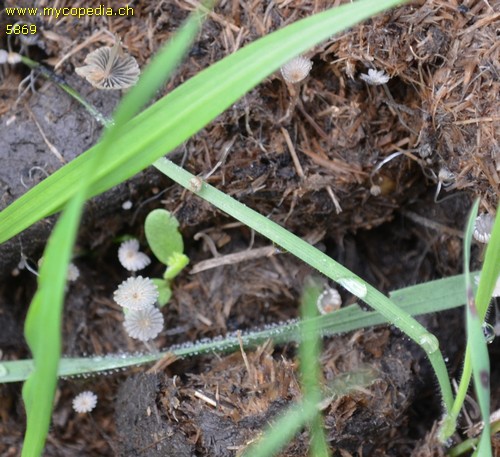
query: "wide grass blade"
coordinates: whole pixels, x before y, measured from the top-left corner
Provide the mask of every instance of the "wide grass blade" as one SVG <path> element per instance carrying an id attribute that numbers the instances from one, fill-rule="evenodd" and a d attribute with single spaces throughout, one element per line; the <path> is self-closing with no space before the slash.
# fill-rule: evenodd
<path id="1" fill-rule="evenodd" d="M 118 130 L 114 141 L 106 151 L 99 168 L 94 171 L 90 195 L 97 195 L 129 178 L 181 144 L 292 57 L 308 49 L 332 35 L 392 6 L 399 4 L 402 0 L 361 0 L 350 4 L 341 6 L 299 21 L 258 40 L 208 68 L 183 84 Z M 0 242 L 4 242 L 39 220 L 61 209 L 75 191 L 74 183 L 79 182 L 85 170 L 85 164 L 94 155 L 103 155 L 103 144 L 98 144 L 47 178 L 0 213 Z"/>
<path id="2" fill-rule="evenodd" d="M 25 337 L 33 356 L 34 370 L 23 386 L 23 399 L 25 404 L 27 417 L 27 425 L 22 452 L 22 456 L 38 456 L 42 454 L 49 427 L 56 387 L 58 366 L 61 352 L 61 327 L 63 299 L 68 267 L 78 227 L 82 207 L 84 202 L 83 193 L 79 193 L 77 197 L 72 200 L 60 218 L 47 244 L 39 274 L 39 287 L 30 306 L 25 323 Z"/>
<path id="3" fill-rule="evenodd" d="M 179 30 L 175 34 L 160 50 L 155 56 L 143 72 L 137 85 L 126 95 L 117 108 L 113 116 L 114 124 L 111 129 L 108 129 L 101 142 L 109 141 L 111 144 L 120 133 L 120 129 L 138 113 L 148 101 L 152 99 L 156 93 L 165 83 L 174 70 L 178 67 L 184 57 L 187 53 L 190 47 L 201 27 L 203 15 L 201 9 L 194 11 Z M 213 2 L 204 1 L 209 7 Z"/>

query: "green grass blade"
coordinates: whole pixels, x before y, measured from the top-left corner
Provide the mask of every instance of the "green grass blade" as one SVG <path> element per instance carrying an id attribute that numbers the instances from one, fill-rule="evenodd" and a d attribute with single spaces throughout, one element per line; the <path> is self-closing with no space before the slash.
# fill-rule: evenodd
<path id="1" fill-rule="evenodd" d="M 479 200 L 476 201 L 470 214 L 464 239 L 464 265 L 465 285 L 467 292 L 466 322 L 467 334 L 467 345 L 470 349 L 472 364 L 472 371 L 475 389 L 484 425 L 478 447 L 473 455 L 483 457 L 492 457 L 492 452 L 490 438 L 490 365 L 488 351 L 482 328 L 482 320 L 477 310 L 471 283 L 469 271 L 471 243 L 472 235 L 479 205 Z"/>
<path id="2" fill-rule="evenodd" d="M 457 457 L 463 454 L 468 453 L 473 450 L 477 448 L 479 442 L 479 438 L 469 438 L 453 447 L 448 451 L 447 456 L 452 457 Z M 492 436 L 500 432 L 500 421 L 496 421 L 491 424 L 491 434 Z"/>
<path id="3" fill-rule="evenodd" d="M 179 87 L 139 115 L 118 131 L 115 140 L 107 150 L 99 168 L 93 175 L 94 183 L 91 188 L 91 195 L 96 195 L 129 178 L 181 144 L 293 56 L 303 52 L 332 35 L 392 6 L 399 4 L 400 0 L 362 0 L 341 6 L 299 21 L 258 40 L 208 68 Z M 75 191 L 74 183 L 79 182 L 85 169 L 84 165 L 94 154 L 103 155 L 102 146 L 98 144 L 43 181 L 0 213 L 0 242 L 4 242 L 42 218 L 61 209 Z"/>
<path id="4" fill-rule="evenodd" d="M 338 283 L 350 292 L 367 303 L 400 329 L 424 349 L 435 371 L 441 390 L 446 411 L 451 408 L 453 401 L 451 386 L 443 357 L 439 349 L 439 343 L 436 337 L 427 331 L 423 326 L 376 289 L 317 249 L 272 221 L 203 182 L 201 190 L 197 194 L 202 198 L 274 242 L 323 274 Z M 193 175 L 164 158 L 155 162 L 155 167 L 177 183 L 188 189 Z"/>
<path id="5" fill-rule="evenodd" d="M 33 355 L 34 365 L 34 370 L 23 386 L 23 399 L 25 404 L 27 416 L 27 425 L 22 452 L 22 456 L 38 456 L 42 454 L 49 427 L 56 387 L 58 367 L 61 351 L 61 319 L 64 294 L 68 265 L 70 260 L 79 222 L 80 211 L 84 201 L 82 193 L 79 198 L 72 200 L 67 209 L 61 216 L 48 242 L 39 276 L 39 287 L 30 306 L 25 323 L 25 337 Z"/>
<path id="6" fill-rule="evenodd" d="M 476 294 L 476 306 L 480 320 L 483 322 L 490 302 L 493 289 L 500 274 L 500 218 L 497 213 L 490 240 L 488 244 L 483 265 L 479 287 Z M 441 428 L 440 432 L 443 442 L 455 432 L 457 419 L 463 406 L 472 374 L 472 368 L 471 347 L 467 344 L 464 360 L 464 365 L 455 401 L 452 408 L 449 416 L 444 422 Z"/>
<path id="7" fill-rule="evenodd" d="M 156 361 L 169 352 L 179 357 L 186 357 L 203 354 L 226 352 L 239 349 L 239 338 L 235 335 L 229 335 L 225 338 L 203 343 L 194 342 L 190 347 L 171 347 L 157 354 L 124 354 L 75 358 L 63 358 L 60 362 L 58 376 L 74 376 L 124 368 Z M 393 299 L 403 310 L 414 315 L 436 312 L 461 306 L 465 303 L 465 292 L 463 275 L 455 276 L 397 290 L 391 293 Z M 363 311 L 356 303 L 330 314 L 315 317 L 317 330 L 322 335 L 332 335 L 387 323 L 387 319 L 376 311 L 371 312 Z M 253 330 L 242 336 L 245 348 L 254 347 L 272 338 L 276 344 L 300 340 L 300 326 L 295 322 L 284 322 L 269 329 Z M 33 370 L 33 360 L 8 361 L 0 363 L 0 382 L 15 382 L 25 380 Z M 443 291 L 449 291 L 448 295 Z"/>
<path id="8" fill-rule="evenodd" d="M 301 327 L 299 351 L 299 362 L 301 377 L 301 382 L 303 394 L 305 401 L 318 405 L 322 398 L 320 382 L 322 376 L 322 372 L 320 364 L 321 346 L 321 335 L 317 324 L 317 320 L 313 319 L 318 315 L 316 304 L 322 289 L 319 283 L 311 279 L 305 286 L 303 294 L 301 307 L 303 320 Z M 312 418 L 309 423 L 310 439 L 310 454 L 316 457 L 328 457 L 330 454 L 326 439 L 322 415 L 318 409 L 317 412 Z"/>
<path id="9" fill-rule="evenodd" d="M 421 314 L 434 312 L 454 308 L 465 303 L 465 292 L 464 279 L 463 275 L 456 275 L 454 276 L 430 281 L 420 284 L 406 287 L 390 292 L 389 296 L 393 302 L 410 313 L 413 308 L 418 311 L 414 314 Z"/>
<path id="10" fill-rule="evenodd" d="M 476 296 L 476 304 L 480 318 L 484 321 L 491 299 L 493 290 L 500 275 L 500 217 L 498 209 L 496 215 L 496 216 L 490 240 L 487 247 L 483 264 L 479 285 Z"/>

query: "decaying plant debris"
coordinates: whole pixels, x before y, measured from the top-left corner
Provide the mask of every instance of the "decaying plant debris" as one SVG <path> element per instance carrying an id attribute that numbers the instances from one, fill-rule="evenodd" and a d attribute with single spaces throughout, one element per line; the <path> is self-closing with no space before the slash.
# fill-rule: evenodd
<path id="1" fill-rule="evenodd" d="M 207 181 L 299 235 L 309 239 L 384 290 L 458 271 L 461 255 L 459 234 L 470 197 L 480 196 L 482 211 L 494 213 L 500 192 L 499 32 L 500 6 L 496 1 L 468 0 L 464 2 L 431 0 L 410 3 L 338 35 L 306 53 L 314 64 L 307 79 L 291 87 L 277 71 L 174 153 L 192 173 L 204 177 L 214 170 Z M 128 436 L 126 455 L 165 455 L 165 434 L 178 455 L 190 455 L 194 448 L 206 455 L 235 455 L 258 434 L 261 426 L 299 395 L 293 348 L 265 348 L 248 354 L 253 374 L 243 365 L 241 355 L 178 362 L 150 377 L 128 374 L 61 382 L 46 456 L 119 455 L 118 436 Z M 118 329 L 120 315 L 111 302 L 112 289 L 123 279 L 112 238 L 125 233 L 140 236 L 146 211 L 162 205 L 177 214 L 192 263 L 267 245 L 196 197 L 150 172 L 123 186 L 91 203 L 79 242 L 81 284 L 70 287 L 65 318 L 65 354 L 77 355 L 139 349 Z M 389 331 L 369 331 L 326 340 L 323 362 L 326 383 L 366 362 L 379 374 L 376 382 L 333 400 L 324 410 L 328 434 L 339 455 L 412 455 L 420 457 L 443 455 L 432 439 L 433 421 L 439 420 L 439 407 L 422 414 L 418 403 L 437 403 L 432 378 L 413 347 L 413 364 L 401 337 L 389 337 Z M 179 277 L 170 308 L 164 313 L 168 329 L 158 342 L 164 346 L 296 317 L 298 297 L 308 270 L 286 254 L 241 262 Z M 99 129 L 86 112 L 55 87 L 38 78 L 35 93 L 17 94 L 18 85 L 29 73 L 19 65 L 0 68 L 1 158 L 16 172 L 0 174 L 2 209 L 27 190 L 18 177 L 27 176 L 35 165 L 50 173 L 62 165 L 48 145 L 55 145 L 68 161 L 97 141 Z M 118 38 L 143 69 L 154 52 L 170 37 L 198 2 L 191 0 L 134 2 L 135 16 L 116 18 L 87 17 L 82 20 L 39 18 L 39 40 L 27 47 L 26 54 L 55 70 L 106 114 L 116 105 L 116 96 L 97 92 L 73 73 L 89 52 Z M 210 13 L 193 48 L 163 92 L 169 91 L 204 68 L 271 31 L 345 1 L 234 1 L 223 1 Z M 0 324 L 9 330 L 0 334 L 2 356 L 9 359 L 27 357 L 20 330 L 35 280 L 25 269 L 0 287 Z M 17 455 L 21 446 L 24 420 L 18 386 L 0 386 L 0 455 Z M 75 416 L 70 407 L 73 394 L 91 385 L 101 399 L 91 418 Z M 43 223 L 23 239 L 23 253 L 36 262 L 51 227 Z M 459 370 L 460 346 L 454 339 L 461 320 L 455 316 L 442 331 L 449 343 L 450 370 Z M 0 247 L 7 277 L 19 260 L 19 239 Z M 380 70 L 391 77 L 386 85 L 370 86 L 359 77 L 370 69 Z M 305 431 L 282 455 L 303 455 L 307 438 Z M 194 391 L 222 399 L 216 408 L 194 395 Z M 61 2 L 59 6 L 90 6 L 98 1 Z M 125 213 L 120 205 L 131 198 L 135 212 Z M 34 179 L 23 183 L 32 186 L 44 173 L 36 168 Z M 0 26 L 16 19 L 0 15 Z M 69 131 L 88 132 L 72 140 Z M 433 201 L 461 193 L 439 205 Z M 6 2 L 10 5 L 33 6 L 27 2 Z M 136 395 L 137 403 L 122 400 Z M 234 383 L 240 390 L 226 391 Z"/>
<path id="2" fill-rule="evenodd" d="M 172 377 L 161 374 L 140 374 L 128 379 L 120 389 L 117 402 L 117 428 L 128 431 L 122 435 L 121 455 L 167 456 L 187 455 L 221 456 L 240 455 L 265 426 L 295 401 L 300 400 L 300 388 L 293 364 L 285 354 L 277 356 L 269 343 L 246 355 L 235 354 L 210 362 L 210 371 Z M 360 435 L 366 444 L 361 445 L 364 454 L 371 455 L 382 450 L 398 447 L 391 438 L 393 428 L 400 426 L 404 420 L 404 412 L 413 397 L 413 385 L 410 381 L 412 356 L 398 344 L 388 349 L 389 331 L 383 331 L 358 332 L 345 337 L 326 341 L 324 353 L 321 360 L 324 368 L 325 401 L 322 405 L 329 440 L 334 449 L 341 449 L 345 453 L 354 453 L 360 450 Z M 307 453 L 307 433 L 301 433 L 283 455 L 301 456 Z M 399 446 L 400 452 L 404 452 L 406 446 Z M 362 348 L 366 345 L 370 347 L 370 352 Z"/>

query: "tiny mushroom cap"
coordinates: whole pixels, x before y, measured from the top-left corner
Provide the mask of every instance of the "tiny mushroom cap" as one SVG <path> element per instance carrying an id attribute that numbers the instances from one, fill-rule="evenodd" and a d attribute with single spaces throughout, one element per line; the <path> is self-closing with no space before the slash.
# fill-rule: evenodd
<path id="1" fill-rule="evenodd" d="M 151 262 L 150 258 L 145 254 L 139 251 L 139 243 L 137 239 L 131 239 L 121 243 L 118 252 L 118 256 L 119 260 L 123 267 L 130 271 L 136 271 L 141 270 L 148 266 Z"/>
<path id="2" fill-rule="evenodd" d="M 78 268 L 74 263 L 71 263 L 68 265 L 67 280 L 73 282 L 77 280 L 80 275 L 80 272 Z"/>
<path id="3" fill-rule="evenodd" d="M 341 297 L 338 291 L 334 288 L 328 287 L 320 294 L 317 300 L 317 308 L 321 314 L 327 314 L 331 312 L 335 311 L 341 307 L 342 301 Z"/>
<path id="4" fill-rule="evenodd" d="M 73 399 L 72 404 L 74 410 L 79 413 L 86 413 L 92 411 L 95 407 L 97 403 L 97 395 L 91 391 L 84 391 L 79 394 Z"/>
<path id="5" fill-rule="evenodd" d="M 12 64 L 16 64 L 22 61 L 22 59 L 21 55 L 15 52 L 9 52 L 7 58 L 7 63 Z"/>
<path id="6" fill-rule="evenodd" d="M 150 306 L 143 309 L 127 312 L 125 316 L 124 327 L 128 335 L 132 338 L 140 340 L 144 342 L 153 339 L 163 330 L 164 320 L 162 313 L 155 306 Z"/>
<path id="7" fill-rule="evenodd" d="M 444 185 L 448 185 L 452 183 L 453 182 L 455 178 L 455 174 L 445 167 L 441 167 L 438 174 L 438 180 L 444 184 Z"/>
<path id="8" fill-rule="evenodd" d="M 125 308 L 133 310 L 139 310 L 153 305 L 159 297 L 159 292 L 157 287 L 151 279 L 139 276 L 137 277 L 130 277 L 119 285 L 117 290 L 115 290 L 113 297 L 116 303 Z"/>
<path id="9" fill-rule="evenodd" d="M 122 208 L 122 209 L 126 210 L 130 210 L 131 209 L 133 205 L 132 201 L 128 200 L 124 202 L 123 201 Z"/>
<path id="10" fill-rule="evenodd" d="M 381 193 L 381 187 L 378 185 L 373 184 L 370 188 L 370 191 L 371 195 L 375 196 L 379 196 Z"/>
<path id="11" fill-rule="evenodd" d="M 302 56 L 297 56 L 283 65 L 280 70 L 283 77 L 287 82 L 292 83 L 297 83 L 303 80 L 308 76 L 310 71 L 312 67 L 312 61 Z"/>
<path id="12" fill-rule="evenodd" d="M 95 50 L 88 54 L 84 61 L 86 65 L 74 69 L 79 76 L 85 77 L 90 84 L 99 89 L 108 89 L 113 90 L 129 88 L 137 83 L 140 73 L 139 67 L 135 58 L 122 52 L 120 41 L 118 39 L 113 47 L 102 47 Z"/>
<path id="13" fill-rule="evenodd" d="M 390 79 L 390 78 L 385 72 L 381 70 L 369 69 L 367 74 L 361 74 L 360 77 L 362 80 L 371 85 L 381 85 L 387 83 Z"/>
<path id="14" fill-rule="evenodd" d="M 476 240 L 482 243 L 488 243 L 490 239 L 494 221 L 494 216 L 488 213 L 483 213 L 478 216 L 475 221 L 475 225 L 474 229 L 473 236 Z"/>

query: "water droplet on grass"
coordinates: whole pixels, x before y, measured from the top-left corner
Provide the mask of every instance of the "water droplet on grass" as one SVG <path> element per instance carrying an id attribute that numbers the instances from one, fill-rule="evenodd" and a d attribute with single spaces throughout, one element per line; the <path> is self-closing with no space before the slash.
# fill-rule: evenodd
<path id="1" fill-rule="evenodd" d="M 420 337 L 419 342 L 419 343 L 426 352 L 428 354 L 432 354 L 436 352 L 439 348 L 439 343 L 436 337 L 433 335 L 429 333 L 425 333 Z"/>
<path id="2" fill-rule="evenodd" d="M 338 280 L 339 284 L 353 294 L 358 297 L 362 299 L 366 296 L 367 292 L 367 288 L 365 284 L 359 280 L 354 278 L 342 278 Z"/>
<path id="3" fill-rule="evenodd" d="M 8 369 L 4 366 L 6 365 L 0 364 L 0 378 L 8 375 Z"/>

